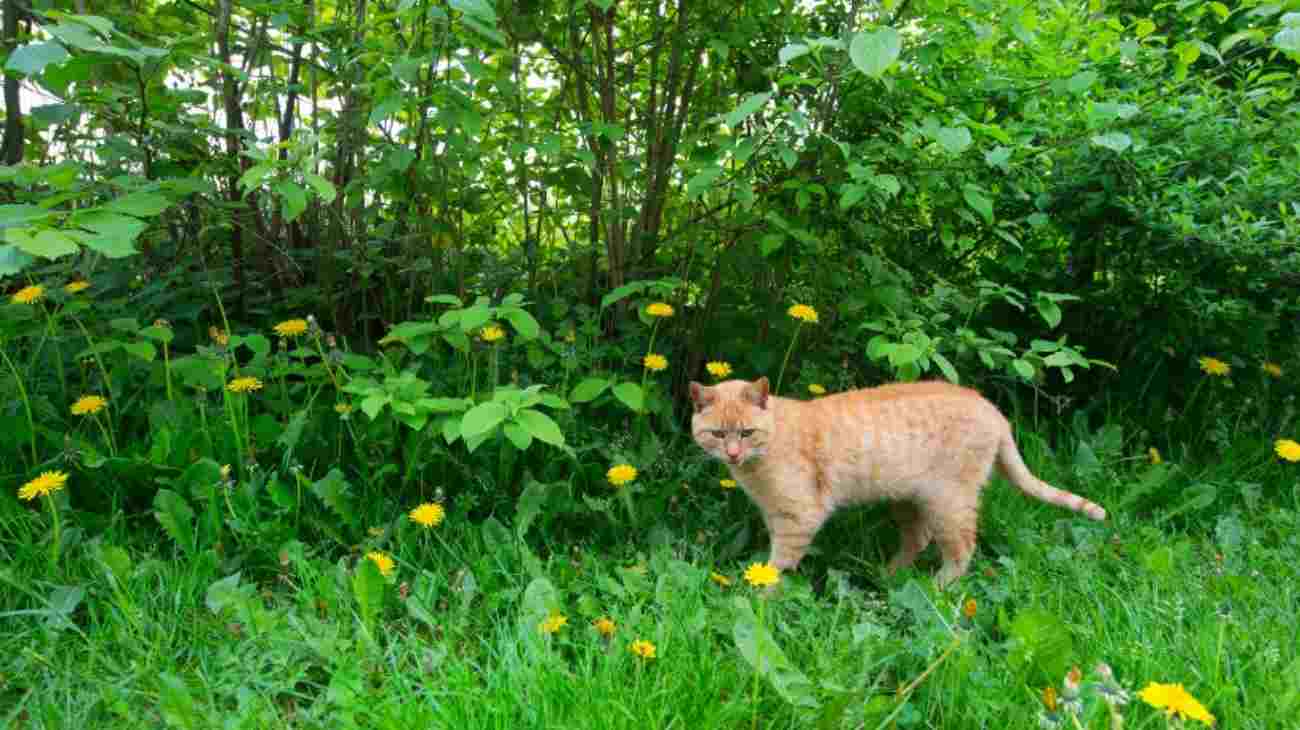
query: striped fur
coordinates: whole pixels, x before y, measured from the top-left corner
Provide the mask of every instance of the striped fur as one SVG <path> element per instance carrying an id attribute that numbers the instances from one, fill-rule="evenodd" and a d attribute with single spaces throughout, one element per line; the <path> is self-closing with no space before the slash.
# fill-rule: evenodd
<path id="1" fill-rule="evenodd" d="M 937 579 L 944 586 L 964 574 L 974 551 L 980 492 L 996 464 L 1011 483 L 1030 496 L 1102 521 L 1106 511 L 1092 502 L 1044 483 L 1027 469 L 1014 442 L 1008 422 L 995 407 L 973 390 L 940 382 L 887 385 L 803 401 L 770 396 L 766 377 L 752 383 L 733 379 L 711 387 L 691 383 L 692 429 L 698 445 L 723 463 L 760 509 L 772 540 L 771 562 L 782 571 L 796 568 L 823 522 L 840 506 L 880 500 L 893 501 L 892 514 L 902 533 L 900 548 L 887 568 L 891 572 L 911 564 L 932 541 L 938 544 L 944 562 Z"/>

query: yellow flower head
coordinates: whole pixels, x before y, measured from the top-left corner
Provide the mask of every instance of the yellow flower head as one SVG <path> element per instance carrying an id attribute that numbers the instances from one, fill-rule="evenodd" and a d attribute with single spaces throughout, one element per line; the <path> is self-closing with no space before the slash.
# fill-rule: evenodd
<path id="1" fill-rule="evenodd" d="M 278 335 L 282 337 L 295 337 L 304 334 L 308 329 L 308 322 L 303 319 L 290 319 L 273 326 L 273 331 Z"/>
<path id="2" fill-rule="evenodd" d="M 334 405 L 334 410 L 340 415 L 347 415 L 352 412 L 353 408 L 350 404 L 341 402 Z"/>
<path id="3" fill-rule="evenodd" d="M 491 343 L 502 339 L 506 336 L 504 329 L 497 325 L 490 325 L 483 328 L 480 332 L 480 339 L 485 342 Z"/>
<path id="4" fill-rule="evenodd" d="M 720 486 L 724 489 L 732 489 L 737 486 L 737 482 L 733 479 L 728 478 L 724 478 L 719 481 Z"/>
<path id="5" fill-rule="evenodd" d="M 673 316 L 675 312 L 672 306 L 663 302 L 655 302 L 646 307 L 646 314 L 653 317 L 667 318 Z"/>
<path id="6" fill-rule="evenodd" d="M 803 322 L 814 323 L 818 323 L 818 313 L 813 307 L 803 304 L 795 304 L 788 309 L 788 315 Z"/>
<path id="7" fill-rule="evenodd" d="M 720 380 L 731 375 L 732 371 L 730 364 L 724 361 L 712 361 L 706 364 L 706 369 L 711 375 Z"/>
<path id="8" fill-rule="evenodd" d="M 656 372 L 665 370 L 668 366 L 668 360 L 662 355 L 654 353 L 649 353 L 643 359 L 643 363 L 645 368 Z"/>
<path id="9" fill-rule="evenodd" d="M 1267 374 L 1275 378 L 1279 378 L 1283 375 L 1283 371 L 1278 364 L 1271 362 L 1265 362 L 1261 365 L 1261 369 Z"/>
<path id="10" fill-rule="evenodd" d="M 607 472 L 607 479 L 614 487 L 619 487 L 629 483 L 635 480 L 638 473 L 636 468 L 628 464 L 621 464 L 610 468 Z"/>
<path id="11" fill-rule="evenodd" d="M 976 616 L 978 605 L 976 599 L 972 598 L 968 598 L 963 605 L 962 610 L 963 615 L 968 619 L 972 619 Z"/>
<path id="12" fill-rule="evenodd" d="M 219 472 L 220 477 L 222 481 L 228 481 L 231 479 L 232 471 L 232 466 L 229 464 L 225 464 L 220 467 Z"/>
<path id="13" fill-rule="evenodd" d="M 748 567 L 744 573 L 744 578 L 750 585 L 755 587 L 770 586 L 777 584 L 780 579 L 779 571 L 775 567 L 768 563 L 753 563 Z"/>
<path id="14" fill-rule="evenodd" d="M 263 388 L 263 383 L 258 378 L 245 376 L 234 379 L 227 384 L 226 389 L 233 393 L 245 393 L 259 390 Z"/>
<path id="15" fill-rule="evenodd" d="M 539 624 L 539 629 L 545 634 L 554 634 L 563 628 L 567 623 L 567 617 L 562 614 L 553 611 L 550 615 Z"/>
<path id="16" fill-rule="evenodd" d="M 1048 686 L 1042 690 L 1041 697 L 1044 705 L 1049 713 L 1056 713 L 1058 705 L 1057 693 L 1054 687 Z"/>
<path id="17" fill-rule="evenodd" d="M 31 304 L 39 300 L 44 294 L 44 287 L 37 285 L 31 285 L 21 289 L 11 296 L 11 302 L 21 304 Z"/>
<path id="18" fill-rule="evenodd" d="M 607 616 L 602 616 L 594 621 L 593 625 L 600 634 L 605 637 L 612 636 L 616 628 L 615 622 Z"/>
<path id="19" fill-rule="evenodd" d="M 827 391 L 826 391 L 825 387 L 819 384 L 813 383 L 808 386 L 808 390 L 812 395 L 817 396 L 825 395 Z"/>
<path id="20" fill-rule="evenodd" d="M 1163 463 L 1162 455 L 1156 447 L 1149 447 L 1148 452 L 1149 460 L 1152 465 L 1158 465 Z"/>
<path id="21" fill-rule="evenodd" d="M 65 291 L 70 294 L 77 294 L 89 288 L 90 286 L 89 282 L 82 280 L 75 280 L 63 286 Z"/>
<path id="22" fill-rule="evenodd" d="M 1230 375 L 1231 370 L 1231 366 L 1224 362 L 1215 358 L 1206 356 L 1198 359 L 1199 364 L 1202 371 L 1209 375 L 1222 377 Z"/>
<path id="23" fill-rule="evenodd" d="M 440 504 L 434 503 L 423 503 L 410 511 L 409 518 L 413 521 L 427 528 L 435 527 L 443 522 L 445 518 L 445 510 Z"/>
<path id="24" fill-rule="evenodd" d="M 733 582 L 731 578 L 716 572 L 710 572 L 710 580 L 711 580 L 718 585 L 723 587 L 727 587 L 731 586 Z"/>
<path id="25" fill-rule="evenodd" d="M 1215 724 L 1215 717 L 1208 710 L 1186 691 L 1182 684 L 1167 684 L 1151 683 L 1138 693 L 1138 697 L 1152 707 L 1165 710 L 1167 716 L 1178 715 L 1180 719 L 1194 719 L 1210 727 Z"/>
<path id="26" fill-rule="evenodd" d="M 210 326 L 209 330 L 209 334 L 214 343 L 221 347 L 225 347 L 228 345 L 229 337 L 227 333 L 214 326 Z"/>
<path id="27" fill-rule="evenodd" d="M 1289 462 L 1300 462 L 1300 443 L 1291 439 L 1280 439 L 1275 442 L 1275 451 L 1279 457 Z"/>
<path id="28" fill-rule="evenodd" d="M 50 494 L 63 489 L 69 476 L 63 471 L 48 471 L 42 473 L 37 477 L 24 484 L 19 490 L 18 495 L 20 499 L 27 501 Z"/>
<path id="29" fill-rule="evenodd" d="M 365 558 L 373 562 L 383 576 L 387 577 L 394 571 L 395 564 L 391 557 L 384 553 L 379 551 L 373 551 L 366 554 Z"/>
<path id="30" fill-rule="evenodd" d="M 86 395 L 78 399 L 71 407 L 71 413 L 75 415 L 84 415 L 97 413 L 105 408 L 107 404 L 107 400 L 101 396 L 95 395 Z"/>
<path id="31" fill-rule="evenodd" d="M 633 654 L 643 659 L 650 660 L 655 659 L 657 650 L 654 644 L 646 640 L 638 639 L 630 644 L 629 649 Z"/>

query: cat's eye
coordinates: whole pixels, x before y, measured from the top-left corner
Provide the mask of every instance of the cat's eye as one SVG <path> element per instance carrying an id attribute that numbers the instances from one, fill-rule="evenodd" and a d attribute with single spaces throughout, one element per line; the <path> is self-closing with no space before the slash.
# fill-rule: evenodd
<path id="1" fill-rule="evenodd" d="M 721 439 L 726 437 L 727 433 L 725 430 L 714 430 L 710 432 L 713 437 Z"/>
<path id="2" fill-rule="evenodd" d="M 755 433 L 755 429 L 744 429 L 740 431 L 741 438 L 749 438 Z"/>

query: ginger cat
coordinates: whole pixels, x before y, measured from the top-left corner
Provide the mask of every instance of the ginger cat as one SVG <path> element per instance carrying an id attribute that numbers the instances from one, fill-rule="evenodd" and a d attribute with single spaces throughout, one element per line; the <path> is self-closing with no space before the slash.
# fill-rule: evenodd
<path id="1" fill-rule="evenodd" d="M 975 546 L 979 495 L 996 462 L 1008 480 L 1029 496 L 1103 521 L 1107 513 L 1097 504 L 1044 483 L 1028 470 L 1014 442 L 1008 422 L 994 405 L 972 390 L 942 382 L 896 384 L 841 393 L 806 402 L 771 396 L 766 377 L 753 382 L 730 380 L 711 387 L 692 382 L 690 388 L 694 409 L 692 428 L 695 440 L 704 450 L 727 465 L 733 477 L 760 509 L 772 540 L 771 563 L 781 571 L 796 569 L 818 529 L 839 506 L 879 500 L 893 501 L 892 514 L 902 533 L 901 548 L 886 569 L 891 573 L 910 564 L 933 539 L 940 547 L 943 563 L 936 580 L 943 587 L 965 574 Z"/>

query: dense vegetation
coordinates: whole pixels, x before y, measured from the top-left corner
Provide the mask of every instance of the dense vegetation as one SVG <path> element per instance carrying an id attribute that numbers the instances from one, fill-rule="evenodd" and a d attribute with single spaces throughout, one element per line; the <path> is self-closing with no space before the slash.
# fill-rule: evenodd
<path id="1" fill-rule="evenodd" d="M 0 185 L 0 718 L 11 727 L 1068 727 L 1155 727 L 1169 721 L 1264 729 L 1300 715 L 1300 429 L 1296 411 L 1300 310 L 1300 3 L 911 0 L 837 3 L 571 0 L 3 1 L 4 109 Z M 945 378 L 977 387 L 1012 416 L 1026 461 L 1046 479 L 1105 505 L 1112 518 L 1097 525 L 1028 501 L 998 481 L 988 492 L 973 573 L 943 593 L 928 580 L 937 560 L 892 578 L 880 571 L 897 538 L 882 510 L 838 515 L 799 572 L 762 591 L 766 539 L 757 513 L 684 431 L 686 383 L 768 374 L 783 395 L 801 398 L 900 379 Z"/>

